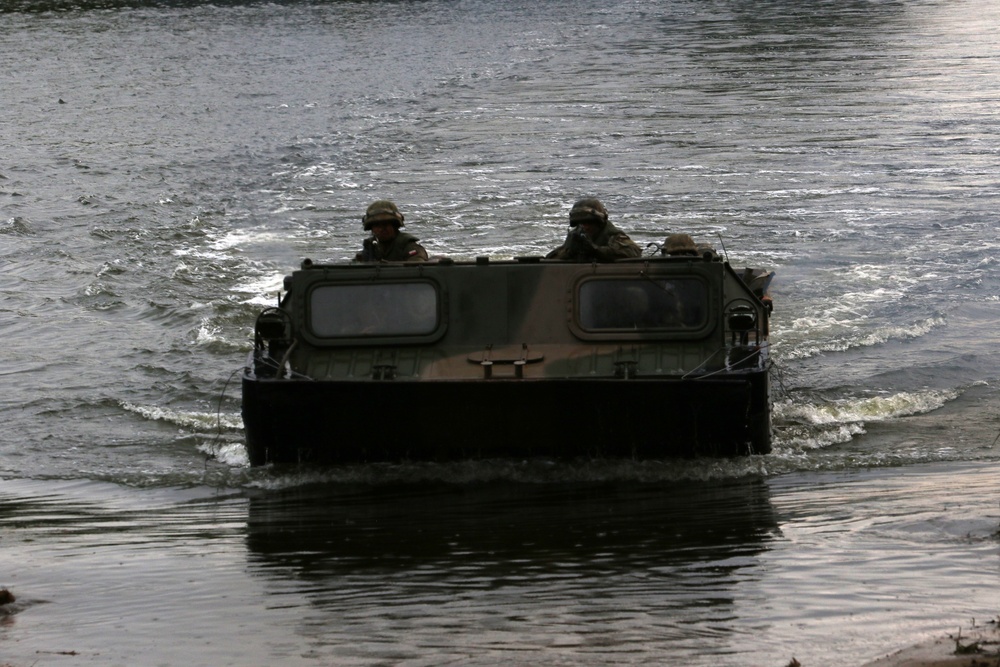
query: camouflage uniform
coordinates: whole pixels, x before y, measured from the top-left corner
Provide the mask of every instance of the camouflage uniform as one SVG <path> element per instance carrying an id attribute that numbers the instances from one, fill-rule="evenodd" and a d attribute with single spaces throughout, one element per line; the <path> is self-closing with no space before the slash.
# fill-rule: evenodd
<path id="1" fill-rule="evenodd" d="M 398 232 L 395 238 L 391 242 L 383 243 L 371 237 L 364 240 L 362 251 L 356 255 L 355 261 L 366 262 L 391 261 L 423 261 L 428 259 L 428 255 L 425 249 L 418 243 L 418 239 L 406 232 Z"/>
<path id="2" fill-rule="evenodd" d="M 370 230 L 375 223 L 390 222 L 397 232 L 392 239 L 380 240 L 373 235 L 363 241 L 363 250 L 355 256 L 355 261 L 364 262 L 393 261 L 424 261 L 428 259 L 427 251 L 418 243 L 417 238 L 407 233 L 398 231 L 404 221 L 404 216 L 392 201 L 380 200 L 370 205 L 362 219 L 364 230 Z"/>
<path id="3" fill-rule="evenodd" d="M 570 223 L 571 229 L 563 245 L 547 254 L 545 258 L 578 261 L 599 261 L 606 262 L 621 258 L 637 257 L 641 256 L 641 248 L 623 232 L 608 221 L 606 209 L 598 199 L 588 198 L 576 202 L 570 212 Z M 594 238 L 589 238 L 580 230 L 575 228 L 583 222 L 596 222 L 600 227 Z"/>

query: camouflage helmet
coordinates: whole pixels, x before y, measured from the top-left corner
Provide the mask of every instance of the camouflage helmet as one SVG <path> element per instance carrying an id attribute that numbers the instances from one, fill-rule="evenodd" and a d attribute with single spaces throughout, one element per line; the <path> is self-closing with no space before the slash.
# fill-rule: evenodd
<path id="1" fill-rule="evenodd" d="M 596 221 L 602 225 L 608 221 L 608 214 L 604 205 L 597 198 L 585 198 L 576 202 L 571 209 L 569 215 L 571 227 L 575 227 L 582 222 Z"/>
<path id="2" fill-rule="evenodd" d="M 397 207 L 393 202 L 386 200 L 378 200 L 369 205 L 362 219 L 364 230 L 370 230 L 374 223 L 387 221 L 392 223 L 397 229 L 403 225 L 404 217 Z"/>
<path id="3" fill-rule="evenodd" d="M 667 255 L 687 255 L 696 256 L 700 253 L 691 236 L 687 234 L 677 233 L 667 236 L 662 249 L 662 254 Z"/>

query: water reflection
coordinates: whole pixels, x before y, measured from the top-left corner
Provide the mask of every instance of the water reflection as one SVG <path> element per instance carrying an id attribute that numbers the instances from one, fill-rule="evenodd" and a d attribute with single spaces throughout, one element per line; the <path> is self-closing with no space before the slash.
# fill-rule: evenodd
<path id="1" fill-rule="evenodd" d="M 599 578 L 643 571 L 663 574 L 694 566 L 711 568 L 716 576 L 753 564 L 753 556 L 764 549 L 778 530 L 765 483 L 728 481 L 720 483 L 646 484 L 596 484 L 546 485 L 497 482 L 472 487 L 443 484 L 351 488 L 315 485 L 251 497 L 246 536 L 252 560 L 267 568 L 287 568 L 304 578 L 320 578 L 346 575 L 377 576 L 381 573 L 417 573 L 450 581 L 460 571 L 457 587 L 485 578 L 499 586 L 506 577 L 547 576 L 571 573 L 576 577 Z"/>
<path id="2" fill-rule="evenodd" d="M 469 664 L 490 664 L 536 653 L 550 656 L 553 645 L 572 653 L 577 664 L 605 664 L 616 655 L 684 656 L 710 639 L 709 653 L 725 654 L 747 629 L 732 623 L 743 586 L 754 591 L 762 574 L 756 563 L 779 529 L 764 482 L 732 480 L 712 483 L 652 484 L 627 483 L 531 484 L 500 482 L 473 486 L 444 484 L 354 488 L 317 486 L 257 495 L 250 500 L 247 533 L 250 563 L 279 597 L 288 580 L 303 583 L 312 613 L 297 630 L 319 655 L 336 646 L 338 660 L 380 658 L 398 663 L 428 655 Z M 479 662 L 468 663 L 470 650 Z"/>
<path id="3" fill-rule="evenodd" d="M 430 563 L 480 563 L 485 567 L 626 569 L 670 563 L 719 560 L 761 551 L 777 528 L 765 483 L 727 480 L 722 482 L 657 484 L 603 483 L 556 485 L 493 482 L 473 487 L 440 483 L 373 487 L 313 486 L 260 494 L 250 499 L 247 543 L 263 564 L 299 567 L 303 573 L 349 571 Z"/>

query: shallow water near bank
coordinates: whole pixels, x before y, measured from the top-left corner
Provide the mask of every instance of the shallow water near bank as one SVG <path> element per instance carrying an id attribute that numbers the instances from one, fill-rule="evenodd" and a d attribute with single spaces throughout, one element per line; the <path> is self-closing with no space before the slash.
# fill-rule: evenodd
<path id="1" fill-rule="evenodd" d="M 12 664 L 61 664 L 58 656 L 71 655 L 73 664 L 265 665 L 270 664 L 609 664 L 778 665 L 795 656 L 802 664 L 853 665 L 994 612 L 1000 523 L 995 484 L 1000 466 L 994 462 L 793 474 L 774 477 L 682 482 L 337 482 L 273 479 L 273 488 L 139 490 L 92 482 L 43 483 L 8 479 L 0 498 L 4 546 L 0 562 L 21 608 L 0 623 L 4 660 Z"/>

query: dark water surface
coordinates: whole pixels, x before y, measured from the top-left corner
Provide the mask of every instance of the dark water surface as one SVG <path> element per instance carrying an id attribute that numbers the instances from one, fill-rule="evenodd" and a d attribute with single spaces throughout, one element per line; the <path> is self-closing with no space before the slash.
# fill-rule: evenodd
<path id="1" fill-rule="evenodd" d="M 0 585 L 20 595 L 14 615 L 0 616 L 0 664 L 243 665 L 300 664 L 619 664 L 766 665 L 855 665 L 916 639 L 998 613 L 1000 482 L 1000 358 L 994 352 L 1000 309 L 996 212 L 1000 207 L 1000 58 L 996 51 L 1000 6 L 985 0 L 517 2 L 184 2 L 25 0 L 0 4 L 0 321 L 7 344 L 0 384 Z M 246 467 L 237 381 L 259 308 L 273 303 L 283 275 L 302 261 L 347 259 L 361 246 L 360 214 L 371 200 L 391 197 L 432 254 L 461 257 L 539 254 L 560 243 L 570 203 L 588 194 L 603 198 L 614 220 L 643 246 L 677 230 L 725 248 L 733 262 L 774 269 L 775 453 L 732 461 L 574 462 L 508 461 L 299 470 Z M 449 413 L 414 415 L 399 411 L 344 417 L 401 421 L 408 428 L 447 429 Z"/>

